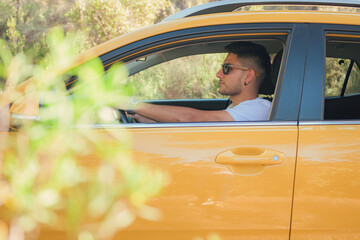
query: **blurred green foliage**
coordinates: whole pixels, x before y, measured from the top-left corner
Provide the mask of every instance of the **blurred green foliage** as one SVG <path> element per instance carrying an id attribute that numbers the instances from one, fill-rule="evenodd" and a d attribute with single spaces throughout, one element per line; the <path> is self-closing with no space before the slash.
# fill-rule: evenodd
<path id="1" fill-rule="evenodd" d="M 40 120 L 22 120 L 15 131 L 0 134 L 0 239 L 22 239 L 26 235 L 34 239 L 43 233 L 39 231 L 45 226 L 68 233 L 71 238 L 86 239 L 109 239 L 118 231 L 128 226 L 139 216 L 149 220 L 157 220 L 161 212 L 146 205 L 148 199 L 158 194 L 168 181 L 167 175 L 156 169 L 151 169 L 140 163 L 133 161 L 130 149 L 131 137 L 123 127 L 101 128 L 86 127 L 96 124 L 115 124 L 113 104 L 123 101 L 127 94 L 123 87 L 122 80 L 127 77 L 126 69 L 121 65 L 115 65 L 105 73 L 101 61 L 95 58 L 72 70 L 70 74 L 78 76 L 77 90 L 70 97 L 65 89 L 64 76 L 53 74 L 64 68 L 75 63 L 73 39 L 66 37 L 61 29 L 56 28 L 50 32 L 47 41 L 50 51 L 45 58 L 34 65 L 30 56 L 22 53 L 12 56 L 9 48 L 2 41 L 0 52 L 2 76 L 13 84 L 33 75 L 34 86 L 29 86 L 25 95 L 14 103 L 19 104 L 35 99 L 34 105 L 24 104 L 24 108 L 37 108 L 39 95 L 42 103 L 38 116 Z M 49 240 L 53 236 L 46 236 Z"/>

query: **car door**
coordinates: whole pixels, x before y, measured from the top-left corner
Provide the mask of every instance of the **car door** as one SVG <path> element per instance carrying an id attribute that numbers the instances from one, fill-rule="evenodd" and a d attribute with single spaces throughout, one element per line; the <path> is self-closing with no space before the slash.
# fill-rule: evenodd
<path id="1" fill-rule="evenodd" d="M 360 79 L 359 70 L 360 30 L 358 26 L 312 25 L 310 32 L 310 40 L 313 50 L 308 53 L 306 71 L 300 116 L 299 145 L 294 195 L 294 205 L 292 223 L 291 239 L 358 239 L 360 235 L 360 111 Z"/>
<path id="2" fill-rule="evenodd" d="M 288 239 L 290 230 L 295 164 L 297 153 L 298 127 L 297 123 L 307 47 L 307 38 L 308 26 L 304 24 L 272 24 L 241 24 L 217 25 L 176 31 L 154 36 L 157 41 L 153 39 L 143 39 L 115 50 L 101 57 L 106 67 L 119 59 L 131 61 L 143 58 L 154 52 L 180 47 L 184 44 L 200 44 L 210 42 L 239 40 L 244 41 L 259 41 L 264 43 L 274 38 L 284 39 L 284 49 L 269 121 L 253 122 L 164 123 L 146 124 L 136 123 L 86 126 L 86 130 L 106 135 L 110 132 L 114 135 L 124 136 L 124 127 L 132 139 L 131 151 L 134 160 L 164 171 L 169 177 L 169 183 L 159 196 L 150 200 L 147 204 L 160 210 L 160 220 L 154 221 L 139 218 L 129 227 L 119 232 L 116 239 L 209 239 L 213 236 L 218 236 L 222 239 L 257 239 L 261 238 Z M 52 232 L 44 231 L 42 235 L 44 239 Z"/>
<path id="3" fill-rule="evenodd" d="M 267 38 L 270 31 L 277 34 L 286 32 L 287 39 L 270 121 L 258 122 L 232 122 L 186 123 L 129 124 L 125 126 L 134 139 L 132 148 L 134 159 L 160 169 L 170 176 L 170 183 L 159 196 L 150 201 L 148 205 L 160 209 L 162 218 L 158 221 L 150 221 L 139 218 L 128 228 L 120 232 L 118 238 L 125 239 L 204 239 L 215 234 L 222 239 L 256 239 L 270 236 L 274 239 L 288 239 L 290 223 L 295 163 L 298 133 L 297 128 L 297 120 L 306 51 L 307 25 L 269 25 L 267 29 L 264 25 L 234 26 L 225 26 L 231 31 L 237 30 L 242 39 Z M 223 26 L 217 26 L 224 36 L 227 32 Z M 178 43 L 175 35 L 167 44 Z M 139 51 L 146 52 L 148 48 L 138 47 Z M 195 33 L 188 41 L 197 38 Z M 216 30 L 209 37 L 216 37 Z M 112 132 L 120 131 L 113 127 Z"/>

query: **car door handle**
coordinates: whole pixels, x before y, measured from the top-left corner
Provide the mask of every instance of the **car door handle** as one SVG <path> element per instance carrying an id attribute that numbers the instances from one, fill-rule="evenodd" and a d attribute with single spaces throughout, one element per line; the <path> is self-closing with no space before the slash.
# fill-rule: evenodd
<path id="1" fill-rule="evenodd" d="M 239 166 L 244 165 L 258 165 L 265 166 L 281 164 L 285 160 L 286 156 L 284 153 L 275 150 L 259 148 L 251 147 L 242 147 L 240 148 L 236 148 L 219 153 L 216 157 L 216 162 L 220 164 L 229 165 L 235 165 Z"/>

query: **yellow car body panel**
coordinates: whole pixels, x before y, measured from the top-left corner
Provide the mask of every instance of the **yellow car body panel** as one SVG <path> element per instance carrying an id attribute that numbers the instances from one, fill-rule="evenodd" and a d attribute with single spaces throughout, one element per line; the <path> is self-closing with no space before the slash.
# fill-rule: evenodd
<path id="1" fill-rule="evenodd" d="M 360 233 L 360 125 L 347 125 L 320 125 L 300 126 L 299 137 L 299 145 L 295 184 L 294 201 L 292 224 L 292 239 L 360 239 Z"/>
<path id="2" fill-rule="evenodd" d="M 170 183 L 159 196 L 149 200 L 148 205 L 159 209 L 162 217 L 159 221 L 150 221 L 139 218 L 129 227 L 121 231 L 116 235 L 115 239 L 152 239 L 156 240 L 169 239 L 188 239 L 205 238 L 212 234 L 216 234 L 222 239 L 268 239 L 269 235 L 277 239 L 288 239 L 289 235 L 296 150 L 297 126 L 240 126 L 238 127 L 213 127 L 189 128 L 185 127 L 159 128 L 131 128 L 126 130 L 131 134 L 133 141 L 132 149 L 134 160 L 162 170 L 169 175 L 171 179 Z M 243 164 L 237 171 L 234 165 L 225 165 L 216 163 L 216 156 L 221 152 L 240 147 L 250 149 L 272 149 L 283 153 L 287 156 L 280 164 L 268 166 L 259 165 L 258 171 L 254 172 L 254 166 Z M 65 233 L 57 232 L 44 228 L 39 239 L 61 239 Z M 96 129 L 88 131 L 97 131 L 97 134 L 107 134 L 109 129 L 113 135 L 124 134 L 124 128 L 108 128 L 106 132 Z M 84 160 L 80 164 L 91 166 L 97 165 L 94 161 Z"/>

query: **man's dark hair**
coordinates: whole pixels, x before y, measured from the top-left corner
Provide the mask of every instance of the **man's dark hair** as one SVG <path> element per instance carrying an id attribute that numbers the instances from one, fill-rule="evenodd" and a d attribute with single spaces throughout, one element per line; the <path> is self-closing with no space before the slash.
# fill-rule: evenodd
<path id="1" fill-rule="evenodd" d="M 236 54 L 240 60 L 244 60 L 249 64 L 245 67 L 250 67 L 255 69 L 260 75 L 258 83 L 259 88 L 263 80 L 271 76 L 271 66 L 269 54 L 268 54 L 266 48 L 261 45 L 249 42 L 234 42 L 225 46 L 225 50 L 229 53 Z"/>

